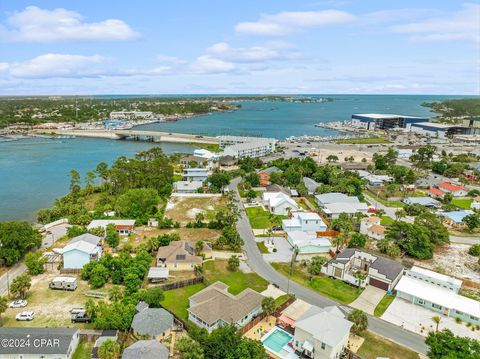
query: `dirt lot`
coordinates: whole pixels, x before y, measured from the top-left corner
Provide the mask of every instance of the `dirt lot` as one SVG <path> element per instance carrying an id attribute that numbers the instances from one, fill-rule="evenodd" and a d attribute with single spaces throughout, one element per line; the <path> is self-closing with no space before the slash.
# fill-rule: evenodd
<path id="1" fill-rule="evenodd" d="M 207 221 L 215 219 L 215 214 L 221 209 L 226 209 L 226 197 L 210 197 L 206 198 L 190 197 L 172 197 L 167 204 L 166 209 L 165 216 L 170 218 L 174 221 L 178 221 L 183 226 L 192 221 L 195 220 L 197 213 L 203 213 Z"/>
<path id="2" fill-rule="evenodd" d="M 48 284 L 57 274 L 49 273 L 32 277 L 32 285 L 27 297 L 28 303 L 27 307 L 13 309 L 9 308 L 3 315 L 3 325 L 7 327 L 17 326 L 32 327 L 85 327 L 85 324 L 72 324 L 69 311 L 73 308 L 83 307 L 87 298 L 84 294 L 84 291 L 91 290 L 87 282 L 79 280 L 77 289 L 74 291 L 68 291 L 52 290 L 48 288 Z M 33 321 L 16 321 L 15 317 L 18 313 L 27 310 L 31 310 L 35 312 L 35 317 Z M 99 291 L 107 291 L 107 289 L 103 288 Z"/>
<path id="3" fill-rule="evenodd" d="M 480 283 L 480 275 L 478 262 L 478 258 L 468 254 L 469 245 L 459 244 L 451 244 L 451 245 L 440 248 L 435 252 L 433 259 L 426 261 L 416 261 L 416 264 L 438 271 L 441 269 L 445 274 L 455 276 L 455 277 L 467 279 Z"/>

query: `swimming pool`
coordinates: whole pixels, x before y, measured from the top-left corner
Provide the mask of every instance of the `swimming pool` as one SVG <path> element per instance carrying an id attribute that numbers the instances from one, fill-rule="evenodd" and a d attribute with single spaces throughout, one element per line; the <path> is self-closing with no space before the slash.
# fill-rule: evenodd
<path id="1" fill-rule="evenodd" d="M 291 358 L 294 353 L 293 349 L 286 345 L 293 340 L 293 336 L 287 332 L 277 327 L 275 327 L 267 333 L 261 340 L 262 344 L 270 351 L 278 356 L 282 358 Z"/>

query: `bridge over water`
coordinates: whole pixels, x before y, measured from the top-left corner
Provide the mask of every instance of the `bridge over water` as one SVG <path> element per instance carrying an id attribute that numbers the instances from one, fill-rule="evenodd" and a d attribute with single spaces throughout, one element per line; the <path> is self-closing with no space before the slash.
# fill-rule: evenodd
<path id="1" fill-rule="evenodd" d="M 179 143 L 194 143 L 219 144 L 220 140 L 216 137 L 187 134 L 153 131 L 146 131 L 130 129 L 128 130 L 111 130 L 93 129 L 91 130 L 49 130 L 35 131 L 39 133 L 46 133 L 67 136 L 85 137 L 94 138 L 103 138 L 117 140 L 131 140 L 156 142 Z"/>

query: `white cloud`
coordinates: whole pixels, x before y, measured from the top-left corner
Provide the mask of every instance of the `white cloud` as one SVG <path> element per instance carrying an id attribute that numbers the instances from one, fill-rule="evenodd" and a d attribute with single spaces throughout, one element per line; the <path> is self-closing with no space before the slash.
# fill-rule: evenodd
<path id="1" fill-rule="evenodd" d="M 207 48 L 206 52 L 221 59 L 236 62 L 252 62 L 267 61 L 277 59 L 283 57 L 276 49 L 264 46 L 254 46 L 247 48 L 233 48 L 227 43 L 223 42 L 221 43 L 217 43 Z"/>
<path id="2" fill-rule="evenodd" d="M 258 21 L 254 22 L 241 22 L 235 26 L 236 32 L 245 34 L 256 35 L 277 36 L 289 34 L 300 29 L 311 28 L 349 22 L 353 20 L 354 16 L 348 12 L 336 10 L 325 10 L 321 11 L 301 11 L 281 12 L 277 14 L 269 15 L 262 15 Z"/>
<path id="3" fill-rule="evenodd" d="M 174 56 L 164 55 L 165 54 L 161 54 L 157 56 L 157 60 L 164 63 L 173 64 L 177 65 L 186 63 L 186 61 Z"/>
<path id="4" fill-rule="evenodd" d="M 131 27 L 122 20 L 114 19 L 109 19 L 99 22 L 83 22 L 83 17 L 79 13 L 61 8 L 50 10 L 42 9 L 35 6 L 28 6 L 22 11 L 16 12 L 6 20 L 8 25 L 2 33 L 2 37 L 8 41 L 47 42 L 70 40 L 127 40 L 135 38 L 139 36 Z"/>
<path id="5" fill-rule="evenodd" d="M 12 77 L 25 78 L 43 78 L 66 77 L 81 77 L 98 76 L 98 71 L 91 69 L 91 65 L 101 63 L 106 59 L 99 55 L 85 56 L 81 55 L 61 54 L 50 53 L 38 56 L 32 59 L 26 61 L 7 64 L 3 63 L 3 67 Z"/>
<path id="6" fill-rule="evenodd" d="M 391 30 L 398 33 L 410 34 L 412 40 L 429 41 L 466 41 L 480 43 L 480 4 L 464 4 L 462 9 L 452 15 L 448 16 L 430 18 L 425 20 L 391 27 Z"/>
<path id="7" fill-rule="evenodd" d="M 237 67 L 234 63 L 225 61 L 221 59 L 213 57 L 209 55 L 202 55 L 197 58 L 189 67 L 190 71 L 194 73 L 201 74 L 215 74 L 226 73 L 236 71 Z"/>

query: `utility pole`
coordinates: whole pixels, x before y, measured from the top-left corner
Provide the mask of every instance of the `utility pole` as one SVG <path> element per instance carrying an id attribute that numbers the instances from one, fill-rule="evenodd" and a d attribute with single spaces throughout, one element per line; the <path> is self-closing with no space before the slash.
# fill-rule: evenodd
<path id="1" fill-rule="evenodd" d="M 7 292 L 9 298 L 10 296 L 9 281 L 9 270 L 7 270 Z"/>
<path id="2" fill-rule="evenodd" d="M 290 278 L 292 274 L 293 266 L 296 260 L 299 250 L 297 245 L 295 245 L 295 247 L 293 249 L 292 258 L 290 263 L 290 267 L 288 279 L 287 286 L 287 295 L 289 294 L 290 280 Z"/>

